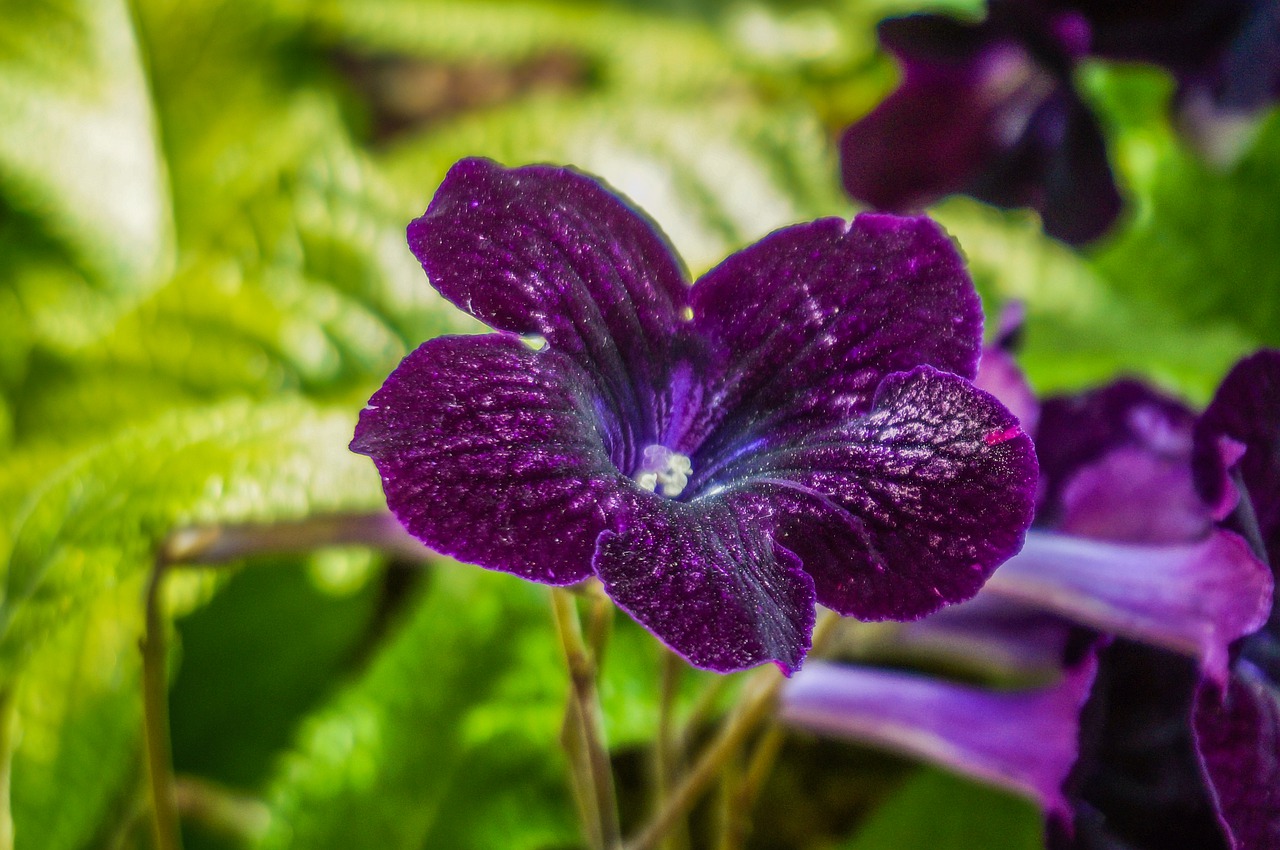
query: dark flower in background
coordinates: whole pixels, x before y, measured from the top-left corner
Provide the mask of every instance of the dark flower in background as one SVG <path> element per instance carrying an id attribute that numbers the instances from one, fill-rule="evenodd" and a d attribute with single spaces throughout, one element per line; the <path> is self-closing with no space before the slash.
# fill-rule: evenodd
<path id="1" fill-rule="evenodd" d="M 441 553 L 548 584 L 570 584 L 596 575 L 614 602 L 697 666 L 727 672 L 773 660 L 787 673 L 799 667 L 807 651 L 817 601 L 847 616 L 912 619 L 974 595 L 994 568 L 1019 548 L 1032 510 L 1036 465 L 1030 441 L 1004 406 L 971 384 L 980 352 L 981 312 L 975 291 L 952 241 L 929 219 L 864 214 L 851 223 L 833 218 L 786 228 L 735 254 L 690 286 L 671 248 L 651 222 L 592 179 L 571 170 L 541 166 L 511 169 L 473 158 L 453 167 L 424 215 L 409 226 L 409 244 L 440 293 L 500 333 L 429 340 L 404 360 L 363 410 L 351 448 L 376 460 L 391 509 L 410 532 Z M 517 335 L 542 338 L 538 351 Z"/>
<path id="2" fill-rule="evenodd" d="M 1084 244 L 1109 231 L 1122 208 L 1098 121 L 1076 91 L 1072 73 L 1085 57 L 1152 63 L 1168 70 L 1178 81 L 1174 107 L 1180 129 L 1213 161 L 1226 164 L 1240 152 L 1263 110 L 1280 98 L 1280 0 L 990 0 L 986 18 L 975 24 L 936 14 L 884 20 L 879 29 L 880 44 L 897 58 L 904 72 L 901 86 L 868 115 L 847 129 L 841 141 L 843 179 L 850 196 L 878 208 L 900 212 L 915 211 L 949 194 L 966 194 L 1003 208 L 1030 207 L 1040 212 L 1047 234 L 1072 244 Z"/>
<path id="3" fill-rule="evenodd" d="M 1171 847 L 1280 848 L 1280 694 L 1275 677 L 1277 634 L 1272 575 L 1280 523 L 1280 352 L 1267 351 L 1241 362 L 1225 379 L 1210 407 L 1198 418 L 1178 401 L 1126 380 L 1079 396 L 1051 399 L 1041 407 L 1036 435 L 1042 475 L 1036 524 L 1022 553 L 999 570 L 977 598 L 906 628 L 907 643 L 925 648 L 947 642 L 1036 674 L 1057 663 L 1060 681 L 1042 690 L 1001 694 L 915 676 L 916 684 L 884 697 L 883 677 L 907 675 L 847 666 L 804 671 L 784 694 L 784 715 L 803 725 L 911 752 L 1027 794 L 1044 806 L 1050 847 L 1149 850 Z M 1006 729 L 1019 741 L 1029 727 L 1045 744 L 992 748 L 989 740 Z M 1068 548 L 1045 555 L 1044 541 L 1071 541 Z M 1076 698 L 1086 675 L 1093 683 L 1087 702 Z"/>
<path id="4" fill-rule="evenodd" d="M 1083 244 L 1107 232 L 1123 206 L 1111 171 L 1100 125 L 1071 82 L 1074 65 L 1088 46 L 1088 28 L 1077 14 L 1043 15 L 1013 3 L 994 5 L 981 23 L 964 22 L 937 14 L 884 20 L 877 29 L 881 44 L 897 58 L 903 70 L 902 85 L 872 112 L 846 130 L 840 141 L 843 182 L 850 196 L 878 208 L 901 212 L 916 211 L 949 194 L 966 194 L 1003 208 L 1030 207 L 1040 212 L 1047 233 L 1068 243 Z"/>
<path id="5" fill-rule="evenodd" d="M 1053 0 L 1044 5 L 1054 10 L 1077 12 L 1088 20 L 1090 31 L 1090 54 L 1101 58 L 1155 64 L 1170 71 L 1178 85 L 1173 104 L 1179 127 L 1213 162 L 1230 163 L 1248 140 L 1262 112 L 1280 98 L 1280 2 L 1273 0 Z"/>

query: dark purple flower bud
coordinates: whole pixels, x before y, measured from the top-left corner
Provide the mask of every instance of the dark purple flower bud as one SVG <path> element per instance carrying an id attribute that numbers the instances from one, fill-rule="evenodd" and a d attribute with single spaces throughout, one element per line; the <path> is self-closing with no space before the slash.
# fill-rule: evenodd
<path id="1" fill-rule="evenodd" d="M 1107 232 L 1119 213 L 1122 203 L 1112 175 L 1100 127 L 1070 79 L 1075 62 L 1089 40 L 1080 16 L 1029 14 L 1014 5 L 994 7 L 985 22 L 973 24 L 933 14 L 886 20 L 879 27 L 879 40 L 901 63 L 904 78 L 899 88 L 867 116 L 847 129 L 840 142 L 844 185 L 851 196 L 878 208 L 901 212 L 916 211 L 948 194 L 966 194 L 1004 208 L 1031 207 L 1040 212 L 1047 233 L 1072 244 L 1086 243 Z"/>
<path id="2" fill-rule="evenodd" d="M 652 223 L 593 179 L 570 170 L 543 166 L 508 169 L 474 158 L 453 167 L 424 215 L 409 226 L 409 245 L 441 294 L 500 333 L 429 340 L 404 360 L 362 412 L 351 448 L 375 459 L 392 511 L 412 534 L 441 553 L 537 581 L 567 585 L 597 575 L 613 601 L 696 666 L 726 672 L 773 661 L 787 673 L 799 667 L 809 646 L 816 602 L 865 619 L 914 619 L 975 594 L 994 568 L 1019 548 L 1031 514 L 1036 468 L 1030 441 L 1004 406 L 971 384 L 979 356 L 981 315 L 975 291 L 952 241 L 929 219 L 864 214 L 851 223 L 832 218 L 780 230 L 724 261 L 691 286 L 666 240 Z M 545 340 L 536 351 L 516 335 Z"/>

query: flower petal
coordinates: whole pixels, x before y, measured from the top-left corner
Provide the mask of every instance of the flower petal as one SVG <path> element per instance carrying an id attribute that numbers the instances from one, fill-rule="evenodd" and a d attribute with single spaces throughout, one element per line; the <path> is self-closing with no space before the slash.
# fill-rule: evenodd
<path id="1" fill-rule="evenodd" d="M 435 550 L 469 562 L 551 584 L 570 584 L 592 575 L 591 558 L 611 507 L 629 485 L 611 464 L 595 422 L 589 377 L 566 357 L 550 351 L 534 352 L 512 336 L 443 337 L 424 343 L 401 363 L 361 413 L 351 449 L 373 458 L 381 474 L 389 506 L 408 531 Z"/>
<path id="2" fill-rule="evenodd" d="M 723 473 L 732 486 L 766 494 L 777 507 L 774 539 L 797 554 L 815 582 L 819 602 L 841 613 L 865 619 L 913 619 L 974 595 L 994 569 L 1019 548 L 1032 512 L 1036 467 L 1032 444 L 1005 407 L 961 378 L 926 366 L 889 376 L 879 387 L 870 413 L 837 429 L 816 433 L 796 446 L 752 456 Z"/>
<path id="3" fill-rule="evenodd" d="M 1095 674 L 1096 664 L 1092 651 L 1052 686 L 1030 691 L 998 692 L 901 673 L 818 662 L 806 666 L 783 690 L 780 719 L 791 725 L 901 751 L 944 765 L 965 774 L 1031 797 L 1051 814 L 1069 819 L 1071 809 L 1062 789 L 1077 759 L 1080 717 Z"/>
<path id="4" fill-rule="evenodd" d="M 1162 544 L 1204 540 L 1212 525 L 1212 515 L 1195 488 L 1189 463 L 1182 457 L 1171 459 L 1140 448 L 1126 447 L 1112 451 L 1097 461 L 1078 470 L 1063 489 L 1059 517 L 1054 529 L 1059 533 L 1112 542 Z"/>
<path id="5" fill-rule="evenodd" d="M 1107 232 L 1122 207 L 1108 162 L 1104 139 L 1097 121 L 1070 84 L 1071 47 L 1054 19 L 1020 15 L 1008 20 L 994 14 L 980 24 L 968 24 L 932 15 L 887 20 L 880 25 L 880 40 L 896 54 L 904 70 L 904 83 L 870 114 L 847 129 L 841 140 L 842 179 L 850 195 L 880 208 L 902 212 L 916 210 L 946 195 L 961 192 L 1005 208 L 1029 206 L 1040 211 L 1047 233 L 1075 245 L 1089 241 Z"/>
<path id="6" fill-rule="evenodd" d="M 1200 850 L 1227 850 L 1195 752 L 1191 727 L 1191 705 L 1202 676 L 1192 659 L 1119 638 L 1098 652 L 1098 672 L 1081 720 L 1081 756 L 1069 785 L 1076 803 L 1074 824 L 1050 819 L 1047 844 L 1050 850 L 1166 850 L 1185 847 Z"/>
<path id="7" fill-rule="evenodd" d="M 1231 485 L 1221 462 L 1219 443 L 1225 437 L 1244 449 L 1235 466 L 1247 496 L 1252 517 L 1247 518 L 1238 510 L 1228 523 L 1247 537 L 1256 536 L 1275 569 L 1280 569 L 1280 350 L 1264 350 L 1239 362 L 1222 382 L 1213 400 L 1196 425 L 1195 435 L 1196 443 L 1195 460 L 1196 482 L 1205 498 L 1212 503 L 1223 502 L 1225 490 Z"/>
<path id="8" fill-rule="evenodd" d="M 788 433 L 829 426 L 866 412 L 883 377 L 924 364 L 972 378 L 980 354 L 982 319 L 980 304 L 957 248 L 939 226 L 928 219 L 862 214 L 850 224 L 836 218 L 782 229 L 727 259 L 697 282 L 693 291 L 694 324 L 732 366 L 718 400 L 729 417 L 708 440 L 694 469 L 714 467 L 717 455 L 735 451 L 761 435 L 777 440 Z"/>
<path id="9" fill-rule="evenodd" d="M 793 554 L 768 539 L 763 530 L 768 506 L 759 500 L 742 497 L 731 502 L 705 499 L 695 505 L 654 497 L 640 505 L 638 521 L 618 533 L 608 532 L 601 536 L 594 563 L 606 591 L 615 602 L 672 649 L 697 667 L 727 673 L 773 661 L 787 675 L 799 668 L 809 648 L 815 615 L 813 584 Z"/>
<path id="10" fill-rule="evenodd" d="M 1049 611 L 1109 633 L 1138 639 L 1200 659 L 1206 675 L 1221 683 L 1227 677 L 1228 645 L 1264 624 L 1271 604 L 1272 580 L 1269 572 L 1241 538 L 1227 531 L 1214 531 L 1200 543 L 1157 546 L 1118 544 L 1050 533 L 1030 531 L 1021 552 L 996 571 L 985 591 Z"/>
<path id="11" fill-rule="evenodd" d="M 996 670 L 1008 676 L 1035 676 L 1060 667 L 1084 632 L 1082 628 L 1054 615 L 981 591 L 971 600 L 946 607 L 920 620 L 905 624 L 892 634 L 893 647 L 911 654 L 944 660 L 948 669 L 964 669 L 977 664 L 982 671 Z"/>
<path id="12" fill-rule="evenodd" d="M 1041 494 L 1037 510 L 1037 525 L 1054 528 L 1061 519 L 1063 491 L 1078 472 L 1116 449 L 1131 447 L 1174 462 L 1189 460 L 1195 415 L 1186 405 L 1135 380 L 1121 380 L 1078 395 L 1051 397 L 1043 403 L 1036 436 L 1036 445 L 1041 471 Z"/>
<path id="13" fill-rule="evenodd" d="M 670 383 L 664 369 L 675 360 L 670 351 L 688 301 L 688 281 L 672 249 L 655 224 L 595 180 L 566 168 L 539 166 L 506 169 L 487 159 L 466 159 L 452 167 L 424 215 L 408 226 L 409 244 L 433 284 L 447 299 L 491 326 L 504 331 L 544 337 L 551 348 L 569 356 L 597 378 L 626 424 L 657 428 L 652 396 Z M 654 435 L 635 436 L 637 444 Z"/>
<path id="14" fill-rule="evenodd" d="M 1280 692 L 1242 664 L 1232 676 L 1223 695 L 1211 687 L 1201 687 L 1197 695 L 1194 716 L 1195 741 L 1222 824 L 1230 838 L 1232 850 L 1280 847 Z"/>

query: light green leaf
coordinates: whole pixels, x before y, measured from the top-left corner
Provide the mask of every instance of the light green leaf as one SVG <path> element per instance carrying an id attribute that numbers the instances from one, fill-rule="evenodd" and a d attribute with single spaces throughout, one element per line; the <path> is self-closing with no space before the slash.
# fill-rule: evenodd
<path id="1" fill-rule="evenodd" d="M 304 726 L 295 750 L 285 756 L 267 794 L 273 822 L 261 847 L 312 850 L 366 846 L 392 850 L 432 846 L 469 847 L 488 834 L 510 848 L 529 848 L 569 842 L 576 833 L 557 743 L 558 718 L 537 705 L 564 704 L 565 677 L 542 657 L 540 687 L 511 701 L 517 691 L 501 684 L 506 676 L 525 667 L 544 643 L 550 616 L 544 590 L 514 578 L 466 566 L 443 563 L 431 574 L 425 597 L 364 675 Z M 474 719 L 481 708 L 485 719 Z"/>
<path id="2" fill-rule="evenodd" d="M 35 484 L 12 518 L 4 566 L 0 618 L 0 672 L 11 673 L 16 662 L 31 651 L 54 624 L 79 616 L 98 594 L 146 571 L 158 544 L 176 525 L 281 520 L 330 511 L 372 509 L 382 503 L 378 479 L 370 464 L 345 449 L 354 423 L 354 410 L 333 413 L 293 399 L 268 404 L 235 402 L 163 416 L 144 426 L 127 429 L 100 446 L 79 453 L 38 480 L 23 479 L 22 463 L 0 490 Z"/>
<path id="3" fill-rule="evenodd" d="M 545 98 L 458 122 L 445 130 L 407 142 L 387 156 L 389 180 L 415 193 L 411 208 L 419 214 L 450 166 L 461 157 L 486 155 L 511 166 L 535 162 L 567 163 L 598 176 L 626 195 L 659 223 L 694 272 L 702 272 L 731 252 L 778 227 L 826 214 L 847 214 L 838 192 L 831 155 L 822 131 L 806 111 L 767 107 L 743 97 L 713 104 L 683 105 L 601 99 L 566 101 Z"/>
<path id="4" fill-rule="evenodd" d="M 94 285 L 115 292 L 145 291 L 172 258 L 171 205 L 148 87 L 128 7 L 123 0 L 60 0 L 38 3 L 2 0 L 0 14 L 5 23 L 0 39 L 0 164 L 0 190 L 11 205 L 26 212 L 70 247 L 80 266 L 92 275 Z"/>

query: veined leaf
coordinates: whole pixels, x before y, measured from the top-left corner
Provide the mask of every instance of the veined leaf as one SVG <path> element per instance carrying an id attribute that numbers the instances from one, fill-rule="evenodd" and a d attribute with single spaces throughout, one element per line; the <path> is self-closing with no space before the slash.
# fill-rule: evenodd
<path id="1" fill-rule="evenodd" d="M 144 426 L 128 429 L 98 447 L 81 452 L 39 480 L 12 518 L 0 603 L 0 671 L 11 674 L 17 661 L 29 654 L 55 623 L 77 617 L 96 595 L 144 572 L 151 564 L 157 544 L 178 525 L 290 519 L 327 511 L 371 509 L 382 503 L 376 474 L 366 462 L 346 451 L 355 411 L 329 412 L 294 399 L 269 404 L 235 402 L 163 416 Z"/>
<path id="2" fill-rule="evenodd" d="M 567 101 L 552 99 L 535 100 L 482 116 L 461 120 L 448 128 L 406 142 L 388 155 L 386 165 L 390 181 L 414 194 L 409 208 L 419 215 L 450 165 L 465 156 L 484 155 L 512 165 L 534 162 L 569 164 L 597 175 L 632 199 L 662 226 L 694 273 L 703 271 L 734 250 L 776 228 L 824 214 L 848 214 L 839 196 L 829 151 L 822 131 L 805 111 L 764 107 L 748 98 L 733 98 L 710 104 L 683 105 L 603 99 Z"/>
<path id="3" fill-rule="evenodd" d="M 534 709 L 535 723 L 468 724 L 473 711 L 503 701 L 502 678 L 529 661 L 528 639 L 549 627 L 545 590 L 510 577 L 462 565 L 442 564 L 431 575 L 426 593 L 410 618 L 363 676 L 304 726 L 295 750 L 285 756 L 267 794 L 273 818 L 262 848 L 288 847 L 303 850 L 365 846 L 388 849 L 454 845 L 436 838 L 466 834 L 494 818 L 511 828 L 500 843 L 505 847 L 530 848 L 571 841 L 576 832 L 556 742 L 558 719 Z M 541 692 L 535 698 L 563 703 L 566 682 L 562 670 L 544 668 Z M 512 702 L 509 718 L 518 720 L 523 705 Z M 517 768 L 499 782 L 492 773 Z M 538 801 L 526 811 L 516 799 Z M 503 715 L 489 711 L 490 722 Z"/>
<path id="4" fill-rule="evenodd" d="M 28 213 L 69 247 L 95 287 L 122 293 L 145 291 L 172 258 L 171 208 L 166 174 L 157 139 L 155 119 L 129 11 L 124 0 L 59 0 L 34 4 L 20 0 L 2 0 L 0 14 L 6 24 L 0 38 L 0 115 L 0 188 L 11 205 Z"/>

